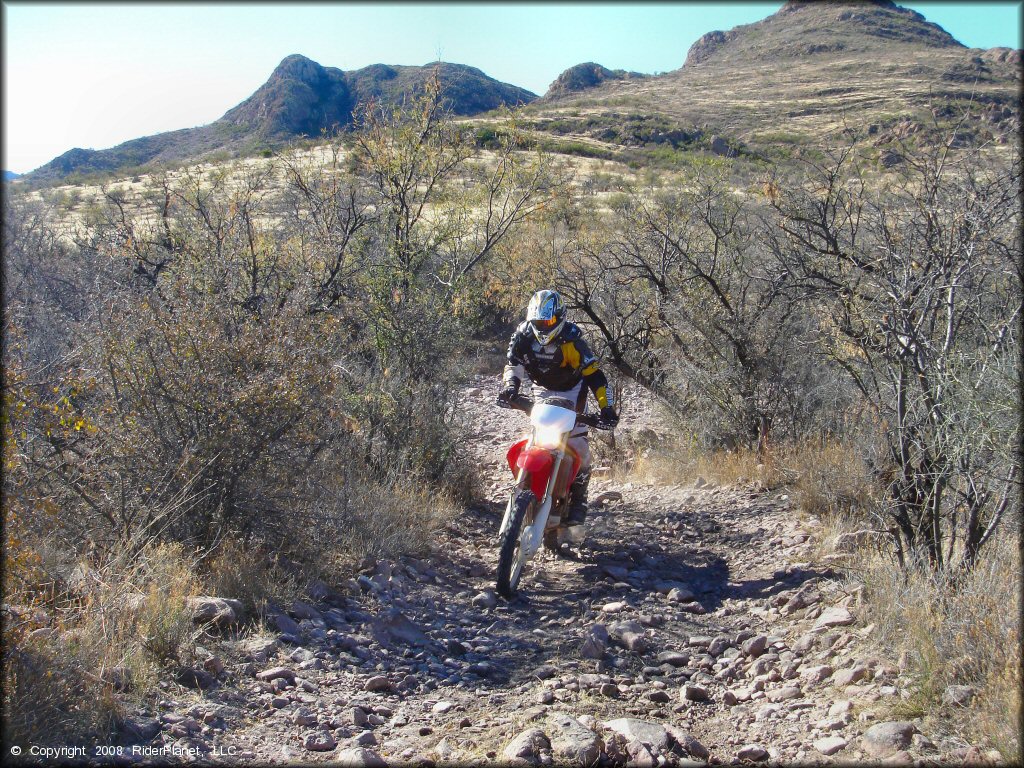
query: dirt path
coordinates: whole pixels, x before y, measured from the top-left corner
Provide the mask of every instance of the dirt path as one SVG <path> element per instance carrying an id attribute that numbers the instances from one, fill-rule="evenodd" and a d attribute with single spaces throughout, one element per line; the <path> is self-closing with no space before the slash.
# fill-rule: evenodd
<path id="1" fill-rule="evenodd" d="M 491 408 L 494 381 L 482 378 L 465 394 L 465 411 L 488 500 L 448 525 L 427 558 L 369 564 L 344 594 L 321 593 L 272 619 L 274 626 L 263 635 L 216 648 L 225 667 L 217 684 L 204 693 L 171 685 L 159 712 L 141 712 L 134 722 L 156 747 L 198 750 L 198 758 L 218 762 L 339 762 L 353 765 L 487 763 L 675 765 L 759 760 L 821 762 L 949 756 L 916 731 L 916 723 L 877 728 L 905 687 L 895 666 L 862 650 L 871 628 L 859 628 L 848 609 L 854 602 L 831 572 L 810 562 L 816 521 L 802 518 L 785 495 L 695 485 L 661 486 L 613 480 L 599 469 L 591 486 L 592 512 L 589 538 L 575 561 L 544 554 L 526 567 L 520 598 L 508 603 L 493 594 L 494 544 L 509 477 L 503 463 L 504 450 L 527 425 L 523 415 Z M 619 429 L 623 436 L 658 427 L 646 403 Z"/>

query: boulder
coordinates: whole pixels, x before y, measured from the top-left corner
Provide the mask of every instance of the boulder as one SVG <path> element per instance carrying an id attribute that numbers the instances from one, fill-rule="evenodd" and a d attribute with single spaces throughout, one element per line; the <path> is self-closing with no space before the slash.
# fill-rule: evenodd
<path id="1" fill-rule="evenodd" d="M 555 762 L 560 765 L 568 765 L 591 766 L 597 763 L 602 751 L 601 741 L 597 735 L 574 718 L 564 713 L 554 713 L 549 718 L 550 744 Z"/>
<path id="2" fill-rule="evenodd" d="M 533 728 L 520 733 L 512 739 L 502 752 L 503 757 L 511 763 L 520 764 L 541 764 L 541 753 L 551 748 L 550 741 L 544 732 L 537 728 Z"/>
<path id="3" fill-rule="evenodd" d="M 891 721 L 876 724 L 872 726 L 863 734 L 861 742 L 862 749 L 870 756 L 878 758 L 887 757 L 905 749 L 912 743 L 913 735 L 919 731 L 912 723 L 904 721 Z"/>
<path id="4" fill-rule="evenodd" d="M 243 612 L 243 607 L 240 601 L 225 598 L 208 596 L 194 596 L 187 599 L 187 604 L 192 614 L 193 622 L 203 624 L 212 624 L 218 627 L 225 627 L 235 624 L 241 619 Z"/>
<path id="5" fill-rule="evenodd" d="M 848 625 L 853 624 L 855 620 L 853 616 L 847 608 L 838 606 L 833 606 L 823 611 L 815 623 L 814 628 L 817 629 Z"/>
<path id="6" fill-rule="evenodd" d="M 647 745 L 659 751 L 665 750 L 669 744 L 669 735 L 665 728 L 658 724 L 631 718 L 621 718 L 604 722 L 604 727 L 622 735 L 628 741 L 637 741 Z"/>

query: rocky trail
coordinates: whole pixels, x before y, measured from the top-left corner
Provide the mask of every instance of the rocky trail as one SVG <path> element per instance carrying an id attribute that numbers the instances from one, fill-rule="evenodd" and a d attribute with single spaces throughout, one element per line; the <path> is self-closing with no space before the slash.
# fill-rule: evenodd
<path id="1" fill-rule="evenodd" d="M 616 479 L 596 461 L 588 539 L 574 559 L 542 553 L 526 567 L 518 598 L 508 603 L 493 593 L 496 534 L 509 481 L 503 452 L 526 427 L 525 416 L 491 407 L 494 382 L 482 377 L 464 393 L 467 424 L 488 499 L 447 524 L 425 557 L 368 563 L 341 593 L 315 584 L 308 601 L 283 607 L 260 633 L 210 638 L 204 667 L 169 683 L 158 709 L 137 712 L 127 721 L 124 740 L 160 754 L 225 764 L 319 762 L 367 766 L 389 764 L 687 765 L 767 761 L 816 763 L 883 760 L 907 765 L 975 758 L 961 743 L 932 743 L 917 721 L 901 721 L 890 714 L 908 685 L 897 665 L 870 652 L 871 627 L 858 626 L 853 613 L 859 595 L 845 593 L 842 579 L 812 560 L 819 525 L 798 512 L 786 494 L 716 487 L 703 481 L 669 487 Z M 656 438 L 657 424 L 648 404 L 636 400 L 619 429 L 622 444 L 645 430 Z M 231 621 L 230 601 L 205 602 L 210 619 Z"/>

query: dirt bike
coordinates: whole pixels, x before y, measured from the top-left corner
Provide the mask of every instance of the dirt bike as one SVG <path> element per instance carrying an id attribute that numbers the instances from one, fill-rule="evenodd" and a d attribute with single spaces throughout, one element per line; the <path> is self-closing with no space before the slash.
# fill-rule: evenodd
<path id="1" fill-rule="evenodd" d="M 532 401 L 522 396 L 517 396 L 508 401 L 497 400 L 498 406 L 522 411 L 530 415 L 532 430 L 531 436 L 514 444 L 507 453 L 507 461 L 516 481 L 512 489 L 498 535 L 499 557 L 497 572 L 497 591 L 508 599 L 514 596 L 525 564 L 539 549 L 542 543 L 548 549 L 558 552 L 563 543 L 575 543 L 568 527 L 563 523 L 568 509 L 569 489 L 580 468 L 580 459 L 566 443 L 577 423 L 608 431 L 613 428 L 594 414 L 576 413 L 572 402 L 559 398 Z"/>

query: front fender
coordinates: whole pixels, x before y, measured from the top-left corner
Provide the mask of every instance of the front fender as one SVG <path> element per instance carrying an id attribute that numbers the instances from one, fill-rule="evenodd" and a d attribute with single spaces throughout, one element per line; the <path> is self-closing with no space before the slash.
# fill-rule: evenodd
<path id="1" fill-rule="evenodd" d="M 516 466 L 525 472 L 529 478 L 530 488 L 538 500 L 543 500 L 547 493 L 549 480 L 553 468 L 554 458 L 548 450 L 534 447 L 524 451 L 520 452 L 516 460 Z"/>

